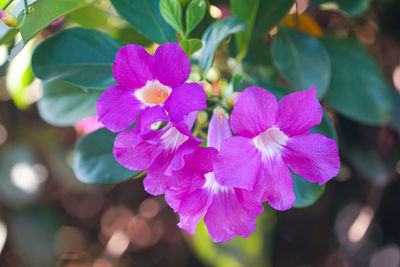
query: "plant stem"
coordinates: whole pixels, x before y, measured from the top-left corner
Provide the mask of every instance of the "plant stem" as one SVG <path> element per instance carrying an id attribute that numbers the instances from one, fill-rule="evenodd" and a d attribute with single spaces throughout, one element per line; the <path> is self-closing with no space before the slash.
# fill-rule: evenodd
<path id="1" fill-rule="evenodd" d="M 26 15 L 29 14 L 29 6 L 27 1 L 29 0 L 24 0 L 24 4 L 25 12 Z"/>
<path id="2" fill-rule="evenodd" d="M 1 9 L 1 10 L 5 10 L 14 0 L 8 0 L 8 1 Z"/>

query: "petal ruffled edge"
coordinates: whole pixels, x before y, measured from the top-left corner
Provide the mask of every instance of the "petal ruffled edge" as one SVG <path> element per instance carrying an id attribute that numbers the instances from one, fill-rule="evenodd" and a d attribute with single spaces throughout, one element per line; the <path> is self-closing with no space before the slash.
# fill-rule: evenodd
<path id="1" fill-rule="evenodd" d="M 242 92 L 234 106 L 230 120 L 231 127 L 234 133 L 237 135 L 253 138 L 273 126 L 276 122 L 278 111 L 278 103 L 276 97 L 265 89 L 258 87 L 249 87 Z"/>

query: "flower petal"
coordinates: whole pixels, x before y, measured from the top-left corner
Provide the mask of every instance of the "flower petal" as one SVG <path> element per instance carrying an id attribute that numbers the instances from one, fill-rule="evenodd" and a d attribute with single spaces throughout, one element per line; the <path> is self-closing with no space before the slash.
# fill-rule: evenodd
<path id="1" fill-rule="evenodd" d="M 165 150 L 154 160 L 152 165 L 148 168 L 147 175 L 143 182 L 145 190 L 150 194 L 155 195 L 159 195 L 164 193 L 169 187 L 174 186 L 177 182 L 176 176 L 172 175 L 166 175 L 166 171 L 169 166 L 171 162 L 172 155 L 171 151 Z"/>
<path id="2" fill-rule="evenodd" d="M 211 147 L 198 147 L 192 154 L 188 155 L 185 156 L 185 167 L 190 168 L 199 172 L 203 174 L 214 171 L 213 170 L 213 164 L 218 154 L 217 150 Z"/>
<path id="3" fill-rule="evenodd" d="M 129 169 L 134 170 L 144 170 L 149 168 L 157 157 L 162 151 L 162 147 L 158 145 L 153 145 L 146 142 L 140 142 L 134 146 L 133 141 L 136 137 L 136 132 L 133 128 L 133 130 L 128 130 L 119 134 L 116 138 L 114 142 L 114 147 L 113 152 L 116 159 L 120 164 Z"/>
<path id="4" fill-rule="evenodd" d="M 176 171 L 181 169 L 184 167 L 185 163 L 184 156 L 193 153 L 199 146 L 201 142 L 191 138 L 190 138 L 180 145 L 174 153 L 171 159 L 171 161 L 166 171 L 166 174 L 171 175 L 172 175 L 172 171 Z"/>
<path id="5" fill-rule="evenodd" d="M 174 175 L 177 175 L 178 184 L 171 187 L 166 190 L 165 195 L 165 199 L 169 206 L 174 209 L 175 213 L 179 211 L 181 202 L 186 198 L 186 196 L 195 190 L 201 188 L 205 182 L 205 178 L 203 174 L 196 172 L 189 168 L 184 168 L 179 171 L 174 173 Z"/>
<path id="6" fill-rule="evenodd" d="M 118 86 L 112 86 L 105 90 L 96 103 L 96 111 L 98 115 L 98 121 L 102 123 L 105 127 L 114 132 L 118 132 L 126 129 L 133 124 L 136 120 L 137 115 L 138 115 L 142 108 L 142 105 L 132 93 L 133 92 L 126 88 Z"/>
<path id="7" fill-rule="evenodd" d="M 233 109 L 230 120 L 232 129 L 235 134 L 251 138 L 254 137 L 263 132 L 275 124 L 278 110 L 278 104 L 275 96 L 263 88 L 255 87 L 249 87 L 242 92 Z"/>
<path id="8" fill-rule="evenodd" d="M 129 88 L 130 89 L 135 89 L 143 87 L 146 83 L 146 82 L 154 79 L 153 60 L 151 55 L 141 46 L 133 44 L 131 44 L 121 48 L 118 52 L 115 59 L 113 66 L 113 72 L 114 78 L 118 84 Z"/>
<path id="9" fill-rule="evenodd" d="M 327 138 L 321 134 L 316 133 L 294 136 L 289 139 L 283 151 L 283 157 L 290 169 L 298 175 L 313 183 L 317 182 L 321 185 L 337 175 L 340 168 L 340 161 L 335 140 Z"/>
<path id="10" fill-rule="evenodd" d="M 135 126 L 139 135 L 144 135 L 150 132 L 151 130 L 151 126 L 153 123 L 160 122 L 164 122 L 169 120 L 169 118 L 165 112 L 164 108 L 160 106 L 155 106 L 153 107 L 148 107 L 143 110 L 138 118 L 137 122 Z"/>
<path id="11" fill-rule="evenodd" d="M 219 184 L 225 186 L 229 186 L 252 190 L 256 180 L 256 176 L 259 170 L 261 162 L 261 155 L 255 147 L 251 139 L 243 137 L 231 137 L 224 141 L 214 164 L 215 177 Z"/>
<path id="12" fill-rule="evenodd" d="M 207 141 L 207 146 L 216 148 L 216 149 L 220 150 L 223 141 L 228 138 L 233 136 L 232 135 L 232 134 L 230 126 L 227 118 L 223 111 L 221 109 L 217 109 L 214 113 L 210 121 L 208 132 Z"/>
<path id="13" fill-rule="evenodd" d="M 245 201 L 238 195 L 234 189 L 231 189 L 219 192 L 214 195 L 213 200 L 204 218 L 204 221 L 207 227 L 209 233 L 214 242 L 225 242 L 232 239 L 237 235 L 240 235 L 246 238 L 256 229 L 255 217 L 262 212 L 263 209 L 261 204 L 253 200 L 249 199 Z M 259 214 L 248 214 L 248 211 L 254 211 L 257 210 Z M 253 207 L 257 205 L 257 208 L 247 209 L 247 207 Z"/>
<path id="14" fill-rule="evenodd" d="M 322 108 L 316 96 L 316 91 L 315 87 L 313 87 L 306 91 L 295 92 L 283 97 L 279 103 L 277 125 L 286 135 L 290 136 L 307 133 L 311 128 L 321 123 L 323 112 Z"/>
<path id="15" fill-rule="evenodd" d="M 185 116 L 194 111 L 205 109 L 207 107 L 206 102 L 206 95 L 204 90 L 199 84 L 195 83 L 185 83 L 180 86 L 173 89 L 171 93 L 165 102 L 165 107 L 169 114 L 171 121 L 178 122 L 183 120 Z"/>
<path id="16" fill-rule="evenodd" d="M 293 189 L 294 181 L 291 173 L 285 162 L 284 162 L 280 156 L 276 156 L 274 157 L 265 159 L 258 175 L 258 179 L 251 194 L 261 202 L 268 201 L 269 205 L 273 208 L 277 210 L 285 210 L 290 209 L 293 205 L 296 198 Z"/>
<path id="17" fill-rule="evenodd" d="M 189 77 L 190 73 L 190 62 L 188 57 L 186 54 L 177 43 L 166 43 L 158 47 L 155 53 L 153 58 L 155 73 L 156 78 L 163 84 L 172 88 L 182 85 Z"/>
<path id="18" fill-rule="evenodd" d="M 210 205 L 212 200 L 212 196 L 209 191 L 202 188 L 195 190 L 189 194 L 188 194 L 186 198 L 181 202 L 179 210 L 180 222 L 178 226 L 186 231 L 191 234 L 194 234 L 198 223 L 204 215 Z"/>

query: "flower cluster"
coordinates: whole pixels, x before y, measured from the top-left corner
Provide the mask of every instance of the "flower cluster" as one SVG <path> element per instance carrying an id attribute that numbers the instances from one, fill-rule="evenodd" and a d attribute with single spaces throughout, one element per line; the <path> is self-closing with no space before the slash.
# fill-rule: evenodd
<path id="1" fill-rule="evenodd" d="M 243 91 L 234 105 L 229 121 L 222 109 L 216 109 L 210 120 L 207 139 L 207 148 L 199 145 L 204 141 L 192 135 L 191 129 L 195 122 L 198 111 L 206 108 L 206 94 L 198 83 L 186 83 L 190 73 L 190 61 L 178 44 L 168 43 L 158 47 L 153 57 L 141 46 L 129 45 L 119 49 L 113 68 L 114 77 L 118 85 L 110 86 L 97 101 L 97 112 L 100 122 L 111 131 L 120 132 L 114 143 L 114 155 L 119 163 L 131 170 L 147 170 L 144 186 L 147 192 L 154 195 L 164 194 L 168 205 L 181 216 L 178 226 L 192 234 L 202 217 L 214 242 L 224 242 L 238 235 L 248 237 L 256 228 L 255 218 L 263 212 L 262 202 L 266 202 L 276 210 L 285 210 L 291 208 L 295 201 L 292 171 L 310 182 L 322 185 L 339 172 L 339 158 L 335 141 L 317 133 L 308 133 L 310 129 L 321 122 L 323 111 L 316 97 L 316 88 L 287 95 L 279 103 L 273 94 L 262 88 L 252 86 Z M 164 128 L 151 129 L 158 122 L 164 122 Z"/>

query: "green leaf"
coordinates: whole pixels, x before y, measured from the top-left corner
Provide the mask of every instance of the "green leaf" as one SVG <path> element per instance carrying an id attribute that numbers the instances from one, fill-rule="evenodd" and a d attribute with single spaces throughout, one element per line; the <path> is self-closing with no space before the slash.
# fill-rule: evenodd
<path id="1" fill-rule="evenodd" d="M 369 7 L 372 1 L 373 0 L 311 0 L 312 3 L 316 5 L 320 5 L 322 9 L 334 10 L 339 9 L 344 13 L 351 16 L 356 16 L 361 14 L 365 12 Z"/>
<path id="2" fill-rule="evenodd" d="M 296 90 L 306 90 L 313 86 L 315 86 L 317 90 L 317 96 L 320 100 L 324 96 L 327 91 L 331 74 L 331 65 L 329 57 L 323 45 L 315 38 L 307 34 L 303 33 L 284 27 L 280 27 L 273 44 L 272 55 L 275 64 L 284 77 L 291 83 Z"/>
<path id="3" fill-rule="evenodd" d="M 183 37 L 184 33 L 182 22 L 182 8 L 178 0 L 160 0 L 160 7 L 159 5 L 160 11 L 162 16 L 165 20 L 170 25 L 179 33 L 180 33 Z"/>
<path id="4" fill-rule="evenodd" d="M 189 4 L 186 10 L 186 35 L 187 35 L 194 30 L 204 17 L 206 12 L 206 4 L 204 0 L 192 0 Z"/>
<path id="5" fill-rule="evenodd" d="M 231 9 L 232 15 L 237 16 L 241 18 L 249 24 L 249 30 L 235 34 L 236 41 L 237 47 L 239 51 L 239 57 L 243 57 L 247 52 L 248 47 L 252 33 L 255 21 L 257 15 L 257 11 L 259 6 L 260 0 L 231 0 Z"/>
<path id="6" fill-rule="evenodd" d="M 130 178 L 139 173 L 138 171 L 131 171 L 125 168 L 116 161 L 113 154 L 113 150 L 114 140 L 118 133 L 113 133 L 104 128 L 102 128 L 81 138 L 76 147 L 73 164 L 73 169 L 78 180 L 85 183 L 98 183 L 105 184 L 121 182 Z"/>
<path id="7" fill-rule="evenodd" d="M 311 183 L 306 180 L 303 178 L 293 173 L 294 183 L 294 192 L 296 196 L 296 200 L 293 206 L 297 208 L 300 208 L 307 207 L 313 204 L 321 197 L 325 190 L 326 184 L 319 186 L 318 183 Z"/>
<path id="8" fill-rule="evenodd" d="M 32 57 L 32 65 L 34 74 L 42 80 L 61 79 L 78 86 L 89 88 L 105 88 L 115 83 L 112 72 L 112 67 L 116 53 L 122 45 L 117 41 L 105 34 L 95 30 L 80 28 L 74 28 L 62 31 L 43 41 L 35 50 Z"/>
<path id="9" fill-rule="evenodd" d="M 254 27 L 252 42 L 258 39 L 263 37 L 263 34 L 268 33 L 272 28 L 278 24 L 289 11 L 295 2 L 295 0 L 261 0 L 258 9 L 255 22 Z"/>
<path id="10" fill-rule="evenodd" d="M 21 30 L 22 38 L 25 44 L 38 33 L 47 26 L 51 24 L 55 20 L 61 17 L 90 3 L 92 1 L 84 0 L 39 0 L 31 5 L 35 11 L 27 16 L 26 17 L 26 21 Z"/>
<path id="11" fill-rule="evenodd" d="M 235 16 L 227 18 L 215 22 L 210 25 L 205 32 L 202 37 L 202 41 L 203 45 L 202 49 L 195 53 L 193 56 L 197 61 L 198 59 L 199 64 L 205 73 L 208 71 L 212 64 L 214 58 L 214 54 L 220 42 L 230 35 L 247 29 L 247 23 L 240 18 Z"/>
<path id="12" fill-rule="evenodd" d="M 110 27 L 109 20 L 109 15 L 106 10 L 100 8 L 95 4 L 91 4 L 72 12 L 68 15 L 66 19 L 71 22 L 76 23 L 83 27 L 88 28 L 96 29 L 97 28 L 103 28 Z"/>
<path id="13" fill-rule="evenodd" d="M 37 104 L 38 106 L 39 113 L 42 119 L 48 123 L 57 126 L 70 126 L 87 117 L 96 115 L 95 105 L 102 92 L 103 91 L 90 89 L 85 91 L 83 89 L 61 80 L 52 80 L 43 82 L 43 95 Z"/>
<path id="14" fill-rule="evenodd" d="M 135 28 L 141 33 L 153 41 L 157 43 L 161 44 L 169 42 L 176 42 L 176 34 L 174 30 L 167 24 L 160 13 L 160 9 L 159 0 L 110 0 L 119 14 L 125 19 Z"/>
<path id="15" fill-rule="evenodd" d="M 197 51 L 202 48 L 202 44 L 201 40 L 197 39 L 187 39 L 183 40 L 179 43 L 181 47 L 190 58 L 191 56 L 191 55 Z"/>
<path id="16" fill-rule="evenodd" d="M 341 114 L 359 122 L 372 125 L 381 125 L 387 123 L 391 116 L 392 104 L 392 96 L 388 85 L 381 70 L 364 46 L 356 38 L 338 39 L 325 37 L 320 39 L 328 52 L 332 65 L 332 73 L 329 88 L 325 98 L 326 102 Z"/>

